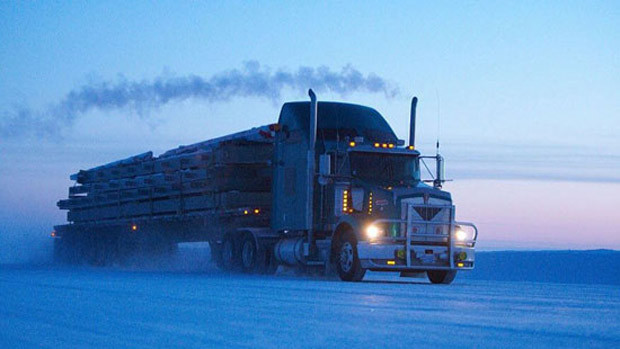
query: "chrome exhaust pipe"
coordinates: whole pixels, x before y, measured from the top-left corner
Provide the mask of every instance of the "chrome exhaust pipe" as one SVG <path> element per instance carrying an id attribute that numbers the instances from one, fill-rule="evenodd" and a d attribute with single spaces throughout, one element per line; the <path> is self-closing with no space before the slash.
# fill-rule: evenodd
<path id="1" fill-rule="evenodd" d="M 309 124 L 309 134 L 307 158 L 307 174 L 308 182 L 306 186 L 306 223 L 305 225 L 308 232 L 308 239 L 309 245 L 312 244 L 313 238 L 313 202 L 315 173 L 315 150 L 317 134 L 318 105 L 317 98 L 312 89 L 309 89 L 308 93 L 311 100 L 310 107 Z M 304 254 L 309 255 L 309 250 L 306 250 Z"/>
<path id="2" fill-rule="evenodd" d="M 409 142 L 409 146 L 414 147 L 415 150 L 415 139 L 416 117 L 416 109 L 418 100 L 417 97 L 413 97 L 411 104 L 410 119 L 410 123 Z"/>

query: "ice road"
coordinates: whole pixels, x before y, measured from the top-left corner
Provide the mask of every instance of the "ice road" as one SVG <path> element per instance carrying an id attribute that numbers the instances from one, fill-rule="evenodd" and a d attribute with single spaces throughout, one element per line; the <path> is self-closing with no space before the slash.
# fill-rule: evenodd
<path id="1" fill-rule="evenodd" d="M 498 282 L 458 279 L 451 285 L 431 285 L 421 279 L 401 279 L 373 273 L 363 283 L 347 283 L 334 280 L 285 275 L 265 276 L 228 275 L 213 271 L 139 271 L 115 268 L 32 266 L 0 266 L 0 347 L 269 347 L 387 347 L 391 348 L 438 347 L 620 347 L 620 287 L 611 285 L 576 285 L 512 282 Z"/>

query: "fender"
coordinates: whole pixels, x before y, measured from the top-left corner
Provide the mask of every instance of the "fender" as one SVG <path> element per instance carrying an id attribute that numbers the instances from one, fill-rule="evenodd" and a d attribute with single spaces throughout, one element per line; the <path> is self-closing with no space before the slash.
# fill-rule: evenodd
<path id="1" fill-rule="evenodd" d="M 249 233 L 254 239 L 257 249 L 260 245 L 259 244 L 259 237 L 277 237 L 270 229 L 264 228 L 263 228 L 242 227 L 235 230 L 235 234 L 240 234 Z"/>
<path id="2" fill-rule="evenodd" d="M 355 235 L 359 242 L 362 228 L 360 222 L 356 219 L 353 217 L 349 215 L 344 215 L 339 218 L 334 234 L 336 230 L 337 231 L 342 224 L 346 224 L 348 225 L 352 228 Z"/>

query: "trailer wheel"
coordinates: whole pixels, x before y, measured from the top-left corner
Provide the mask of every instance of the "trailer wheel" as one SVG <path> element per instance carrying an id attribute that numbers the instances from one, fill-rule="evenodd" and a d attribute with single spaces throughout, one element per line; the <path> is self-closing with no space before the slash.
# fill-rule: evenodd
<path id="1" fill-rule="evenodd" d="M 53 257 L 54 262 L 58 264 L 68 264 L 75 263 L 75 256 L 71 255 L 75 253 L 74 248 L 75 247 L 69 246 L 68 238 L 56 238 L 53 242 L 54 246 Z"/>
<path id="2" fill-rule="evenodd" d="M 223 270 L 230 271 L 237 268 L 239 264 L 239 255 L 237 245 L 231 235 L 227 235 L 224 240 L 222 244 L 221 251 L 221 263 L 220 265 Z"/>
<path id="3" fill-rule="evenodd" d="M 84 255 L 86 263 L 91 266 L 99 266 L 99 254 L 98 256 L 99 251 L 98 240 L 96 234 L 91 231 L 88 236 L 84 237 L 81 242 L 84 247 Z"/>
<path id="4" fill-rule="evenodd" d="M 242 271 L 245 273 L 252 273 L 256 271 L 258 262 L 258 253 L 256 243 L 253 236 L 249 233 L 243 235 L 241 241 L 240 258 Z"/>
<path id="5" fill-rule="evenodd" d="M 455 279 L 457 272 L 458 271 L 452 270 L 449 271 L 445 270 L 431 270 L 427 271 L 427 276 L 431 283 L 436 284 L 449 284 Z"/>
<path id="6" fill-rule="evenodd" d="M 341 238 L 335 251 L 338 254 L 335 256 L 336 268 L 342 281 L 361 281 L 365 274 L 366 270 L 361 267 L 357 252 L 357 240 L 352 231 L 346 231 L 341 236 Z"/>
<path id="7" fill-rule="evenodd" d="M 219 267 L 221 267 L 221 259 L 222 255 L 221 252 L 222 246 L 216 242 L 214 241 L 209 241 L 210 252 L 210 256 L 211 262 L 213 262 Z"/>

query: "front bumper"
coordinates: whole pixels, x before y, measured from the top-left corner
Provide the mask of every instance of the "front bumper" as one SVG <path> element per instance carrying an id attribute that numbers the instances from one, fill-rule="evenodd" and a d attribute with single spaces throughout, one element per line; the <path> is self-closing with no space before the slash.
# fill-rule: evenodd
<path id="1" fill-rule="evenodd" d="M 395 243 L 377 243 L 362 241 L 358 243 L 357 248 L 361 266 L 366 269 L 381 271 L 410 271 L 433 270 L 470 270 L 474 268 L 475 262 L 475 249 L 470 247 L 465 247 L 453 246 L 451 254 L 447 246 L 434 246 L 414 245 L 410 246 L 409 253 L 409 259 L 406 258 L 406 249 L 403 244 Z"/>
<path id="2" fill-rule="evenodd" d="M 411 221 L 407 222 L 398 220 L 376 220 L 373 224 L 384 222 L 400 223 L 409 226 L 413 224 L 425 224 L 429 226 L 446 226 L 446 234 L 421 234 L 409 233 L 406 237 L 394 238 L 387 237 L 369 241 L 359 241 L 357 248 L 361 266 L 366 269 L 382 271 L 413 271 L 436 270 L 470 270 L 474 268 L 475 262 L 475 245 L 478 233 L 477 228 L 472 223 L 464 222 L 426 222 Z M 456 226 L 462 227 L 467 226 L 474 230 L 471 239 L 457 242 L 452 237 Z"/>

